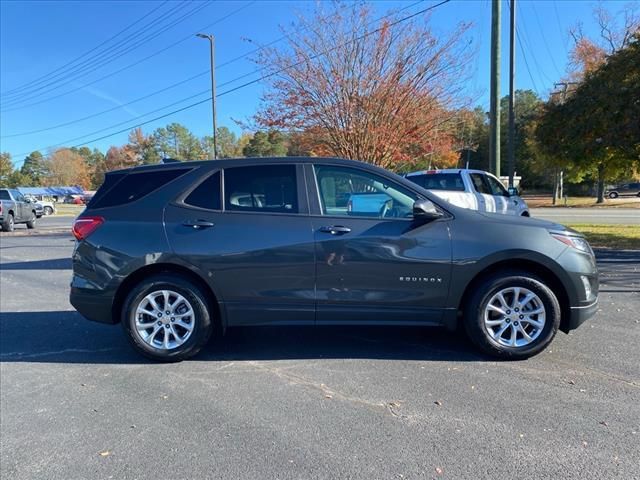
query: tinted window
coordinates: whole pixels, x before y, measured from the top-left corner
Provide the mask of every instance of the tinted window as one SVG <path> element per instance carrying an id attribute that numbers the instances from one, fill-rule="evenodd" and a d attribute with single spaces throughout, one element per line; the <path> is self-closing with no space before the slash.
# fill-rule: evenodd
<path id="1" fill-rule="evenodd" d="M 478 193 L 492 195 L 492 192 L 486 180 L 485 175 L 476 173 L 470 174 L 470 176 L 475 189 Z"/>
<path id="2" fill-rule="evenodd" d="M 0 200 L 11 200 L 11 198 L 8 191 L 6 190 L 0 190 Z"/>
<path id="3" fill-rule="evenodd" d="M 126 175 L 126 172 L 116 172 L 112 173 L 107 173 L 102 184 L 98 189 L 96 193 L 88 205 L 88 209 L 89 208 L 93 207 L 112 187 Z"/>
<path id="4" fill-rule="evenodd" d="M 216 210 L 220 210 L 221 208 L 220 181 L 221 175 L 219 171 L 206 179 L 188 195 L 184 201 L 184 203 L 194 206 L 207 209 Z"/>
<path id="5" fill-rule="evenodd" d="M 241 167 L 226 169 L 224 173 L 225 209 L 233 211 L 244 211 L 298 213 L 296 178 L 296 165 L 266 165 L 262 166 Z"/>
<path id="6" fill-rule="evenodd" d="M 413 204 L 417 196 L 408 190 L 391 182 L 385 178 L 362 170 L 342 167 L 322 166 L 316 166 L 315 170 L 322 208 L 325 215 L 332 215 L 381 217 L 395 217 L 406 218 L 412 215 Z"/>
<path id="7" fill-rule="evenodd" d="M 458 173 L 436 173 L 431 174 L 408 176 L 407 179 L 410 180 L 427 189 L 434 190 L 464 191 L 465 189 L 461 175 Z"/>
<path id="8" fill-rule="evenodd" d="M 189 171 L 191 169 L 174 169 L 170 170 L 159 170 L 128 174 L 98 199 L 93 201 L 90 206 L 93 208 L 97 208 L 120 205 L 135 201 L 149 194 L 171 181 Z"/>
<path id="9" fill-rule="evenodd" d="M 493 177 L 486 174 L 485 178 L 488 183 L 490 188 L 493 195 L 504 196 L 509 196 L 508 192 L 500 181 Z"/>

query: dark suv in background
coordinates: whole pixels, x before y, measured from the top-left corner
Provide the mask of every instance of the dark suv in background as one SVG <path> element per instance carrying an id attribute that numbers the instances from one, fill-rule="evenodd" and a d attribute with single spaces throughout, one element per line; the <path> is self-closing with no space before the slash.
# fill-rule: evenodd
<path id="1" fill-rule="evenodd" d="M 617 198 L 621 196 L 640 196 L 640 182 L 634 182 L 613 186 L 609 188 L 605 191 L 605 195 L 610 198 L 613 199 Z"/>
<path id="2" fill-rule="evenodd" d="M 387 171 L 360 162 L 321 158 L 260 158 L 161 164 L 112 172 L 72 227 L 76 238 L 70 299 L 79 312 L 93 321 L 121 324 L 134 347 L 144 355 L 161 361 L 176 361 L 195 355 L 213 334 L 234 326 L 261 325 L 409 325 L 442 326 L 454 331 L 461 322 L 472 341 L 486 353 L 505 358 L 524 358 L 542 351 L 559 329 L 567 333 L 597 311 L 598 279 L 593 251 L 581 235 L 560 225 L 527 218 L 481 213 L 448 205 L 419 186 Z"/>

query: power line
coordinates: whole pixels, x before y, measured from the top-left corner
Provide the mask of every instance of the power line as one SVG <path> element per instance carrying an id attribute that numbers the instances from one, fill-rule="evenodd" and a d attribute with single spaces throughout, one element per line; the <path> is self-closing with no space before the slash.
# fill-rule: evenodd
<path id="1" fill-rule="evenodd" d="M 1 135 L 0 138 L 12 138 L 40 133 L 71 125 L 94 118 L 99 116 L 139 102 L 164 92 L 210 73 L 208 69 L 186 79 L 173 84 L 156 91 L 130 101 L 99 112 L 76 119 L 58 124 L 52 126 L 19 133 L 5 135 Z M 284 35 L 276 39 L 251 51 L 222 63 L 216 67 L 217 70 L 221 69 L 261 50 L 288 38 Z M 218 86 L 223 86 L 259 72 L 264 69 L 257 69 L 259 70 L 242 75 Z M 425 1 L 426 0 L 420 0 L 395 11 L 398 13 L 412 7 Z M 377 22 L 390 15 L 387 15 L 376 20 Z"/>
<path id="2" fill-rule="evenodd" d="M 226 95 L 271 77 L 302 64 L 309 60 L 317 58 L 356 41 L 358 41 L 378 32 L 384 28 L 390 28 L 436 8 L 450 2 L 452 0 L 443 0 L 438 3 L 395 21 L 348 41 L 311 56 L 307 60 L 303 60 L 269 73 L 258 78 L 217 94 L 216 98 Z M 115 132 L 75 145 L 69 148 L 78 147 L 96 142 L 131 130 L 195 107 L 210 101 L 212 97 L 209 97 L 176 110 L 167 113 L 146 121 L 136 123 Z M 77 137 L 76 139 L 68 140 L 57 145 L 40 148 L 36 150 L 45 150 L 64 145 L 83 137 Z M 263 71 L 264 67 L 253 72 L 248 73 L 226 83 L 231 83 L 241 78 Z M 170 105 L 171 106 L 204 93 L 204 91 L 181 100 Z M 168 107 L 166 106 L 161 108 L 137 117 L 137 119 Z M 30 154 L 29 152 L 16 154 L 16 158 Z M 126 122 L 121 123 L 104 128 L 102 131 L 112 128 Z M 90 136 L 94 133 L 84 136 Z"/>
<path id="3" fill-rule="evenodd" d="M 79 87 L 75 87 L 62 93 L 58 94 L 54 96 L 14 108 L 3 110 L 7 112 L 26 108 L 48 102 L 65 96 L 114 76 L 126 70 L 152 58 L 168 50 L 185 41 L 193 38 L 193 32 L 177 41 L 141 59 L 126 65 L 123 67 L 110 73 L 103 75 L 98 78 Z M 256 2 L 256 0 L 253 0 L 232 11 L 213 22 L 203 27 L 197 30 L 205 30 L 223 21 L 232 16 Z"/>
<path id="4" fill-rule="evenodd" d="M 32 95 L 40 96 L 36 92 L 57 84 L 62 82 L 71 75 L 77 76 L 84 71 L 101 62 L 110 59 L 105 56 L 111 54 L 119 49 L 123 43 L 128 42 L 129 47 L 131 41 L 150 30 L 158 23 L 168 18 L 175 12 L 181 8 L 184 4 L 178 4 L 177 6 L 168 11 L 163 13 L 149 23 L 132 33 L 121 39 L 117 43 L 108 46 L 86 59 L 75 65 L 70 65 L 69 67 L 49 76 L 35 84 L 18 92 L 4 95 L 7 97 L 14 97 L 2 100 L 3 105 L 18 103 L 24 98 L 28 100 Z M 53 91 L 56 87 L 49 89 Z M 128 48 L 125 45 L 124 49 Z"/>
<path id="5" fill-rule="evenodd" d="M 535 51 L 532 47 L 533 44 L 529 41 L 529 36 L 527 28 L 525 23 L 521 20 L 520 24 L 522 28 L 523 33 L 522 37 L 525 44 L 529 50 L 534 63 L 537 68 L 538 78 L 542 81 L 544 85 L 545 81 L 542 77 L 543 75 L 548 83 L 553 83 L 553 80 L 548 77 L 545 72 L 540 66 L 535 55 Z M 520 15 L 520 19 L 524 17 L 524 15 Z M 518 8 L 518 6 L 515 7 Z"/>
<path id="6" fill-rule="evenodd" d="M 537 94 L 540 95 L 540 92 L 534 79 L 531 73 L 531 69 L 530 69 L 525 50 L 523 47 L 520 37 L 520 33 L 518 28 L 516 26 L 516 38 L 520 47 L 528 74 L 530 79 Z"/>
<path id="7" fill-rule="evenodd" d="M 539 30 L 545 46 L 547 52 L 554 68 L 559 78 L 562 75 L 554 59 L 553 53 L 552 53 L 544 33 L 537 10 L 535 6 L 535 1 L 530 3 L 532 9 L 533 9 L 537 24 Z"/>
<path id="8" fill-rule="evenodd" d="M 0 94 L 0 96 L 5 96 L 22 89 L 35 83 L 38 83 L 43 80 L 50 79 L 52 75 L 81 59 L 103 46 L 146 18 L 154 13 L 165 5 L 169 1 L 166 0 L 159 5 L 137 20 L 99 44 L 70 61 L 46 74 L 43 75 L 26 83 L 14 88 Z"/>
<path id="9" fill-rule="evenodd" d="M 207 6 L 209 4 L 204 4 L 186 13 L 171 23 L 165 26 L 130 45 L 125 45 L 123 49 L 111 52 L 107 51 L 109 56 L 103 59 L 99 59 L 85 62 L 69 72 L 65 74 L 60 78 L 37 88 L 30 92 L 23 98 L 18 97 L 5 102 L 3 106 L 12 108 L 3 108 L 4 112 L 18 109 L 24 107 L 15 106 L 25 102 L 43 96 L 60 88 L 103 67 L 152 40 L 185 20 Z M 147 32 L 142 31 L 133 36 L 131 40 Z M 39 93 L 36 92 L 43 89 L 46 90 Z M 63 83 L 59 82 L 70 79 Z"/>

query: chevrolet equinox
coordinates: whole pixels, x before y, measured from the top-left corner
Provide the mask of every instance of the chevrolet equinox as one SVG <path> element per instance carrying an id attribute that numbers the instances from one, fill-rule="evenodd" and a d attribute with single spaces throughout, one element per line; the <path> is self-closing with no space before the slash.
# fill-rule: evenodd
<path id="1" fill-rule="evenodd" d="M 443 326 L 454 332 L 460 324 L 473 343 L 488 355 L 519 360 L 540 353 L 560 330 L 567 333 L 595 314 L 597 308 L 598 278 L 594 253 L 581 234 L 560 225 L 534 219 L 477 212 L 452 206 L 410 181 L 369 164 L 341 159 L 313 158 L 264 158 L 164 163 L 109 172 L 97 193 L 74 223 L 75 246 L 70 301 L 87 319 L 110 324 L 121 323 L 131 344 L 142 354 L 159 361 L 178 361 L 195 355 L 216 331 L 222 333 L 229 327 L 256 325 L 395 325 Z"/>

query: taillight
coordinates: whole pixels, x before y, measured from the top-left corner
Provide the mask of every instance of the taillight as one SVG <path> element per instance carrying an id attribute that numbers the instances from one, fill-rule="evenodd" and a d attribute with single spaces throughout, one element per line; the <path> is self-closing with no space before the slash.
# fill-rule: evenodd
<path id="1" fill-rule="evenodd" d="M 76 219 L 74 223 L 72 228 L 72 232 L 76 239 L 80 241 L 86 238 L 101 225 L 104 221 L 104 217 L 94 216 L 88 216 Z"/>

